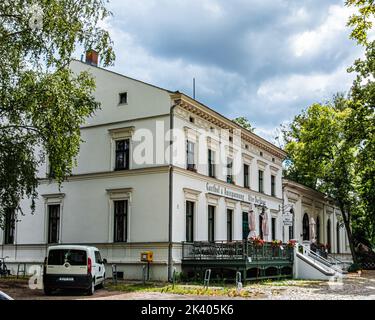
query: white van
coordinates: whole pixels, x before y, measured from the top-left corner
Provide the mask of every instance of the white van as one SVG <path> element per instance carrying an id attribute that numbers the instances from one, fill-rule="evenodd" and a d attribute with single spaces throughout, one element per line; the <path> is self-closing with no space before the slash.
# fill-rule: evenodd
<path id="1" fill-rule="evenodd" d="M 55 289 L 70 289 L 74 288 L 84 290 L 91 296 L 94 292 L 96 286 L 103 286 L 105 278 L 105 264 L 107 263 L 106 259 L 102 259 L 99 250 L 95 247 L 75 245 L 58 245 L 48 247 L 47 255 L 44 266 L 43 279 L 44 291 L 46 295 L 50 295 Z"/>

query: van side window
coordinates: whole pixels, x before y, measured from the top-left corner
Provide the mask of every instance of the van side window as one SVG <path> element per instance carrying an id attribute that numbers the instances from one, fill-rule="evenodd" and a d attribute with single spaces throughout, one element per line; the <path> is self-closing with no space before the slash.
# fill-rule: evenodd
<path id="1" fill-rule="evenodd" d="M 95 251 L 95 262 L 98 263 L 102 263 L 102 261 L 101 256 L 99 251 Z"/>

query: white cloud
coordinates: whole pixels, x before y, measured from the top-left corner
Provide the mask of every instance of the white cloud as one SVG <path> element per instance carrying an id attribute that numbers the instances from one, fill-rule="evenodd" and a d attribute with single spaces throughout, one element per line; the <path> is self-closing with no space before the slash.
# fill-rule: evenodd
<path id="1" fill-rule="evenodd" d="M 348 28 L 347 30 L 346 24 L 350 15 L 353 13 L 353 9 L 337 5 L 333 5 L 329 7 L 327 18 L 323 23 L 315 29 L 301 32 L 291 36 L 290 41 L 293 52 L 296 57 L 300 57 L 306 55 L 316 55 L 326 50 L 325 47 L 331 47 L 333 43 L 337 43 L 337 37 L 341 37 L 342 35 L 346 35 Z"/>

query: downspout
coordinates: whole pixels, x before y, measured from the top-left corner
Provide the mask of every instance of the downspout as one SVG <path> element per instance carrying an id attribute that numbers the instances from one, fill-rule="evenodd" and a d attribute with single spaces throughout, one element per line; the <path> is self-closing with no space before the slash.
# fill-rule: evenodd
<path id="1" fill-rule="evenodd" d="M 177 105 L 177 103 L 171 107 L 170 112 L 170 145 L 169 152 L 170 150 L 169 169 L 169 209 L 168 242 L 168 281 L 172 281 L 172 263 L 173 257 L 172 253 L 173 247 L 173 152 L 172 148 L 173 142 L 174 117 L 174 110 Z"/>

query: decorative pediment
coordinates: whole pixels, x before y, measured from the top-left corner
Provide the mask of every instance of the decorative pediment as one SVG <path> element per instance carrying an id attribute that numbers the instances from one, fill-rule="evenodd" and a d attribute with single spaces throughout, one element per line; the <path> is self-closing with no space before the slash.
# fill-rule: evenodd
<path id="1" fill-rule="evenodd" d="M 113 139 L 131 138 L 134 132 L 135 128 L 134 126 L 130 126 L 130 127 L 117 128 L 113 129 L 109 129 L 108 131 L 112 138 Z"/>

